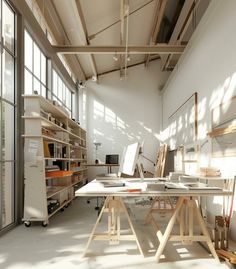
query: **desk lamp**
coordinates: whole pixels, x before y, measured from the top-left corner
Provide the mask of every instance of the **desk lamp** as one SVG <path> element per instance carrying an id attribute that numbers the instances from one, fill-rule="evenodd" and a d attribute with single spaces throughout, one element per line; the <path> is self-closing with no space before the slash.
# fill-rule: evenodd
<path id="1" fill-rule="evenodd" d="M 102 145 L 100 142 L 94 142 L 96 152 L 95 157 L 96 155 L 95 164 L 98 164 L 99 162 L 98 157 L 97 159 L 97 155 L 98 147 Z"/>

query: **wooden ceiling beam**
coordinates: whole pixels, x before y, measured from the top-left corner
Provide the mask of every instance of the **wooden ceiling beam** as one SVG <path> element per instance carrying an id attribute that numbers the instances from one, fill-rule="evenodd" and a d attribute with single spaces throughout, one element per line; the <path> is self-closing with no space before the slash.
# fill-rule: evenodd
<path id="1" fill-rule="evenodd" d="M 69 75 L 59 58 L 57 54 L 56 54 L 49 41 L 41 27 L 32 12 L 25 0 L 10 0 L 10 2 L 17 11 L 22 15 L 24 22 L 25 27 L 26 27 L 29 32 L 34 38 L 34 39 L 40 47 L 44 54 L 53 61 L 54 64 L 56 65 L 59 72 L 66 80 L 70 86 L 74 89 L 75 85 L 72 79 Z"/>
<path id="2" fill-rule="evenodd" d="M 191 22 L 192 22 L 193 18 L 194 14 L 193 16 L 194 11 L 196 11 L 201 1 L 202 0 L 197 0 L 194 4 L 192 9 L 191 12 L 191 13 L 187 20 L 186 24 L 185 24 L 183 29 L 176 43 L 177 44 L 181 44 L 179 43 L 183 44 L 182 39 L 183 41 L 184 36 L 187 31 L 189 27 Z M 168 68 L 171 63 L 173 55 L 170 55 L 168 58 L 167 62 L 166 63 L 165 68 Z M 173 67 L 173 64 L 172 65 Z"/>
<path id="3" fill-rule="evenodd" d="M 120 54 L 124 54 L 127 52 L 130 54 L 181 54 L 184 50 L 186 46 L 184 45 L 175 45 L 161 44 L 157 44 L 159 45 L 147 46 L 128 46 L 126 52 L 126 46 L 53 46 L 54 49 L 56 53 L 67 54 Z"/>
<path id="4" fill-rule="evenodd" d="M 151 45 L 155 45 L 156 43 L 157 37 L 160 30 L 161 23 L 164 16 L 165 9 L 167 4 L 167 0 L 159 0 L 156 7 L 155 16 L 152 28 L 150 40 L 149 44 Z M 149 63 L 150 59 L 150 54 L 147 54 L 145 57 L 145 66 L 147 67 Z"/>
<path id="5" fill-rule="evenodd" d="M 176 44 L 177 41 L 186 23 L 189 16 L 194 5 L 194 1 L 196 0 L 185 0 L 184 4 L 181 11 L 178 19 L 168 44 L 172 45 Z M 169 56 L 170 55 L 165 55 L 162 57 L 161 70 L 163 70 L 166 68 L 166 64 L 168 60 Z"/>
<path id="6" fill-rule="evenodd" d="M 81 5 L 80 0 L 75 0 L 77 8 L 77 9 L 79 16 L 80 23 L 82 27 L 82 32 L 84 41 L 84 45 L 90 45 L 89 39 L 88 37 L 88 33 L 85 20 L 84 17 Z M 96 78 L 97 80 L 97 68 L 94 56 L 91 54 L 88 55 L 90 61 L 93 74 Z"/>
<path id="7" fill-rule="evenodd" d="M 44 17 L 45 21 L 46 21 L 53 36 L 58 44 L 63 40 L 63 43 L 66 44 L 70 45 L 71 43 L 69 38 L 66 32 L 62 22 L 58 13 L 52 1 L 53 0 L 46 1 L 36 0 L 37 3 Z M 72 56 L 76 59 L 72 59 L 72 57 L 65 56 L 68 64 L 73 72 L 77 77 L 78 79 L 83 80 L 86 78 L 85 74 L 76 54 L 75 56 Z"/>
<path id="8" fill-rule="evenodd" d="M 120 28 L 120 45 L 123 46 L 124 46 L 125 42 L 124 41 L 124 34 L 125 20 L 124 22 L 125 14 L 125 9 L 124 11 L 125 5 L 125 0 L 120 0 L 120 23 L 121 21 Z M 124 59 L 124 58 L 122 54 L 119 55 L 120 72 L 120 77 L 124 76 L 123 75 Z"/>
<path id="9" fill-rule="evenodd" d="M 121 70 L 118 68 L 113 69 L 108 71 L 106 71 L 99 73 L 98 72 L 98 77 L 104 75 L 117 71 Z M 143 64 L 145 64 L 145 61 L 139 61 L 139 62 L 128 65 L 127 68 L 128 69 L 135 66 Z M 156 56 L 152 58 L 151 57 L 150 62 L 157 60 L 160 60 L 160 56 L 159 55 L 154 55 Z M 87 79 L 92 79 L 92 77 L 88 77 Z"/>

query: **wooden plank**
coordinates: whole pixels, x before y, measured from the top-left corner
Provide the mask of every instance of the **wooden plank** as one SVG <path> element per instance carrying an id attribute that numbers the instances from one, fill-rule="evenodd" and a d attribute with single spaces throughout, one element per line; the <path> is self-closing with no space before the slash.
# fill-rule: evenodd
<path id="1" fill-rule="evenodd" d="M 130 54 L 149 54 L 147 53 L 154 54 L 180 54 L 184 51 L 185 47 L 185 45 L 177 45 L 157 44 L 159 45 L 145 46 L 128 46 L 128 48 L 125 46 L 72 46 L 67 45 L 61 46 L 59 45 L 55 46 L 51 46 L 53 47 L 55 52 L 57 53 L 66 54 L 118 54 L 124 54 L 128 52 Z"/>
<path id="2" fill-rule="evenodd" d="M 209 135 L 211 138 L 219 136 L 223 136 L 223 135 L 232 133 L 236 132 L 236 125 L 232 125 L 225 127 L 221 128 L 217 128 L 213 129 L 214 130 L 206 134 Z"/>
<path id="3" fill-rule="evenodd" d="M 85 20 L 82 9 L 81 5 L 80 0 L 75 0 L 76 4 L 79 17 L 78 15 L 78 17 L 82 26 L 82 30 L 81 34 L 83 35 L 84 43 L 84 44 L 89 45 L 90 45 L 89 39 L 88 37 L 88 33 Z M 89 60 L 91 64 L 91 66 L 93 73 L 97 80 L 97 73 L 98 75 L 97 68 L 94 56 L 91 54 L 89 54 Z"/>
<path id="4" fill-rule="evenodd" d="M 169 39 L 169 44 L 175 44 L 179 37 L 188 17 L 194 5 L 194 0 L 186 0 L 184 4 L 178 19 L 172 34 L 170 40 Z M 169 55 L 164 55 L 162 58 L 161 70 L 164 70 L 166 66 L 166 63 L 168 59 Z"/>
<path id="5" fill-rule="evenodd" d="M 185 34 L 189 28 L 190 25 L 193 20 L 194 15 L 194 11 L 195 13 L 199 5 L 202 0 L 196 0 L 193 7 L 191 11 L 191 13 L 187 19 L 187 22 L 186 22 L 182 31 L 179 36 L 179 37 L 177 41 L 179 45 L 181 43 L 183 39 Z M 171 65 L 173 65 L 172 59 L 173 55 L 169 55 L 168 59 L 166 63 L 165 68 L 167 68 Z M 176 64 L 175 62 L 174 66 Z"/>
<path id="6" fill-rule="evenodd" d="M 165 164 L 166 160 L 167 152 L 167 144 L 163 144 L 165 145 L 161 146 L 157 153 L 157 159 L 155 175 L 154 177 L 163 177 L 164 175 Z"/>
<path id="7" fill-rule="evenodd" d="M 155 14 L 155 16 L 152 29 L 150 41 L 150 45 L 155 45 L 156 43 L 157 37 L 160 30 L 161 23 L 164 15 L 165 9 L 167 4 L 167 0 L 159 0 L 157 4 Z M 147 54 L 145 57 L 145 66 L 148 66 L 150 59 L 150 54 Z"/>

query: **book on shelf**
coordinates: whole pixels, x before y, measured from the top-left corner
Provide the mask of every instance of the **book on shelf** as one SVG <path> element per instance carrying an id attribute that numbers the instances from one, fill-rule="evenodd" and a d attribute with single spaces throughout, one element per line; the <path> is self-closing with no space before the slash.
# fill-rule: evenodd
<path id="1" fill-rule="evenodd" d="M 45 168 L 45 169 L 47 172 L 54 171 L 59 171 L 60 169 L 58 165 L 47 165 Z"/>

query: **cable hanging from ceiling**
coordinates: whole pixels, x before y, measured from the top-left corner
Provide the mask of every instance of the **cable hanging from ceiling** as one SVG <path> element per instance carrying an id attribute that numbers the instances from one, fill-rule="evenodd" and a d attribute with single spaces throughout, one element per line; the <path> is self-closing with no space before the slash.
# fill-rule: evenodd
<path id="1" fill-rule="evenodd" d="M 90 40 L 94 39 L 97 35 L 102 33 L 103 32 L 107 30 L 113 26 L 119 23 L 120 23 L 121 20 L 120 19 L 116 21 L 100 30 L 95 33 L 92 34 L 88 36 L 89 41 Z M 137 12 L 156 0 L 150 0 L 146 3 L 145 3 L 139 7 L 130 12 L 129 15 L 131 15 Z"/>

